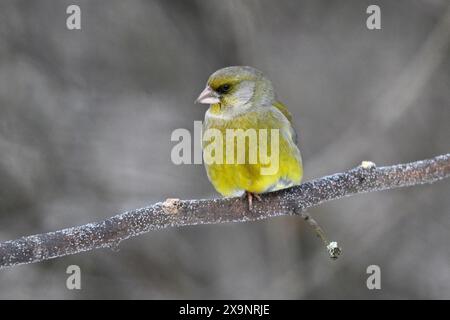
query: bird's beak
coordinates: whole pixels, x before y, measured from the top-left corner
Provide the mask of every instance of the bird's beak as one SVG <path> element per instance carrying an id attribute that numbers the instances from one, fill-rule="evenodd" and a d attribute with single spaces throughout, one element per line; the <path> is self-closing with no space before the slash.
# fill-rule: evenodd
<path id="1" fill-rule="evenodd" d="M 196 100 L 195 103 L 206 104 L 215 104 L 220 102 L 219 96 L 211 87 L 207 86 L 206 87 L 201 93 Z"/>

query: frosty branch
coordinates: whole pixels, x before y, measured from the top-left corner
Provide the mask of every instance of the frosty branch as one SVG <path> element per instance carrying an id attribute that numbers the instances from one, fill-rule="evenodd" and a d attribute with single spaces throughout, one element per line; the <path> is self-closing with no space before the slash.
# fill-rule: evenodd
<path id="1" fill-rule="evenodd" d="M 19 239 L 0 243 L 0 269 L 22 264 L 33 263 L 101 248 L 114 248 L 122 241 L 150 231 L 166 228 L 203 224 L 215 224 L 219 223 L 253 221 L 277 216 L 301 214 L 307 209 L 328 201 L 356 194 L 436 182 L 442 179 L 450 177 L 450 153 L 430 159 L 385 167 L 376 167 L 372 162 L 363 162 L 360 166 L 343 173 L 338 173 L 301 184 L 291 188 L 262 195 L 262 201 L 255 201 L 250 211 L 244 198 L 231 198 L 204 200 L 180 200 L 172 199 L 143 208 L 129 211 L 112 217 L 103 221 L 47 233 L 23 237 Z"/>

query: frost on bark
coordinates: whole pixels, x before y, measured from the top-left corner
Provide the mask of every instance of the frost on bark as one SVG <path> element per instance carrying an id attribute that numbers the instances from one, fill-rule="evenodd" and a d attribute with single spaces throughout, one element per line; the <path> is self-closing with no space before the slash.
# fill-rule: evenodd
<path id="1" fill-rule="evenodd" d="M 299 215 L 307 209 L 328 201 L 356 194 L 436 182 L 450 176 L 450 154 L 445 154 L 431 159 L 384 167 L 377 167 L 374 163 L 366 161 L 354 169 L 313 180 L 291 188 L 270 193 L 264 194 L 261 201 L 255 202 L 249 211 L 246 199 L 240 198 L 229 198 L 205 200 L 190 200 L 168 199 L 164 202 L 119 214 L 102 221 L 52 232 L 24 237 L 0 243 L 0 268 L 37 262 L 105 247 L 114 248 L 122 241 L 150 231 L 170 227 L 178 227 L 192 225 L 252 221 L 285 215 Z"/>

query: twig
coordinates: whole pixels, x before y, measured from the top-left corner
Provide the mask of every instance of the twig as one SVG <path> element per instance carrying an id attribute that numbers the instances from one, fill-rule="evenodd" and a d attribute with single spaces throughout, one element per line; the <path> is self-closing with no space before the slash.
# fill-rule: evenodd
<path id="1" fill-rule="evenodd" d="M 114 248 L 122 241 L 149 231 L 172 227 L 205 224 L 252 221 L 278 216 L 295 214 L 328 201 L 356 194 L 434 182 L 450 176 L 450 153 L 432 159 L 397 165 L 377 168 L 373 163 L 367 162 L 349 171 L 324 177 L 287 189 L 262 195 L 262 200 L 254 203 L 251 212 L 244 198 L 231 198 L 204 200 L 183 200 L 173 199 L 144 208 L 129 211 L 112 217 L 103 221 L 47 233 L 23 237 L 19 239 L 0 243 L 0 268 L 37 262 L 105 247 Z"/>
<path id="2" fill-rule="evenodd" d="M 329 254 L 331 259 L 335 260 L 336 259 L 341 255 L 342 251 L 342 250 L 335 241 L 329 242 L 324 231 L 320 225 L 306 212 L 299 212 L 300 216 L 312 227 L 317 236 L 322 242 L 325 246 Z"/>

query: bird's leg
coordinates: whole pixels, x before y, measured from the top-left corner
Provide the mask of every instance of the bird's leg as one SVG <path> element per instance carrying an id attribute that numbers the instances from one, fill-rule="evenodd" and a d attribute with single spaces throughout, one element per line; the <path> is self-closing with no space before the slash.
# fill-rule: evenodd
<path id="1" fill-rule="evenodd" d="M 246 196 L 248 200 L 249 210 L 252 210 L 253 201 L 253 197 L 254 198 L 259 201 L 261 201 L 261 196 L 258 194 L 247 191 L 245 191 L 245 196 Z"/>

